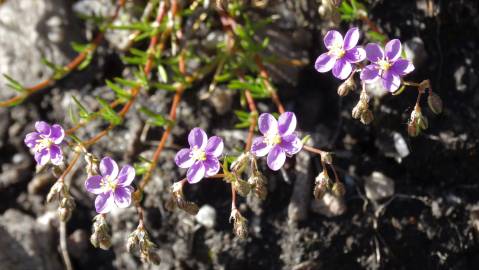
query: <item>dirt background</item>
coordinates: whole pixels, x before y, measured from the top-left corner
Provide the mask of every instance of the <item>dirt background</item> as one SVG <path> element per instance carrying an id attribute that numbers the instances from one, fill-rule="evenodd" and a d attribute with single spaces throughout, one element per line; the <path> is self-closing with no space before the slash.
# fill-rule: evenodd
<path id="1" fill-rule="evenodd" d="M 418 138 L 408 138 L 406 124 L 416 97 L 414 90 L 408 90 L 400 96 L 385 96 L 374 100 L 374 122 L 368 127 L 351 118 L 350 112 L 358 98 L 356 93 L 340 99 L 335 92 L 339 82 L 329 74 L 318 74 L 311 64 L 323 50 L 322 37 L 328 23 L 318 13 L 319 1 L 270 1 L 266 8 L 252 11 L 259 16 L 277 13 L 280 18 L 261 34 L 274 35 L 269 51 L 286 57 L 308 61 L 304 67 L 269 66 L 281 98 L 287 109 L 296 112 L 302 132 L 311 135 L 314 146 L 334 150 L 336 162 L 347 189 L 344 199 L 330 198 L 333 202 L 315 202 L 311 194 L 314 178 L 320 170 L 318 157 L 303 153 L 287 163 L 284 171 L 273 173 L 261 165 L 268 178 L 269 197 L 262 203 L 251 197 L 239 201 L 241 210 L 249 221 L 249 237 L 244 242 L 233 238 L 229 221 L 230 187 L 222 181 L 208 180 L 186 188 L 187 197 L 199 205 L 213 207 L 214 216 L 195 218 L 181 212 L 170 213 L 163 208 L 170 184 L 183 176 L 172 161 L 176 151 L 183 146 L 189 129 L 198 126 L 224 137 L 230 154 L 242 146 L 246 131 L 232 129 L 236 119 L 232 110 L 240 108 L 237 96 L 225 90 L 209 101 L 198 99 L 208 85 L 200 85 L 186 92 L 178 111 L 179 121 L 160 160 L 154 179 L 147 188 L 145 202 L 147 227 L 158 247 L 162 262 L 161 266 L 141 266 L 138 257 L 125 252 L 125 238 L 137 225 L 135 210 L 117 211 L 108 216 L 113 230 L 113 248 L 108 251 L 93 249 L 88 240 L 94 215 L 93 198 L 82 188 L 85 177 L 81 166 L 75 169 L 70 180 L 77 207 L 68 225 L 68 245 L 75 269 L 250 269 L 476 269 L 479 264 L 479 198 L 478 117 L 479 5 L 477 1 L 451 0 L 432 1 L 432 9 L 427 7 L 427 1 L 372 1 L 368 3 L 370 19 L 378 24 L 390 38 L 398 37 L 410 47 L 417 69 L 409 78 L 415 81 L 430 78 L 433 89 L 444 99 L 444 112 L 439 117 L 424 109 L 431 127 Z M 95 109 L 94 95 L 111 96 L 103 81 L 129 72 L 122 65 L 114 45 L 122 39 L 120 34 L 111 34 L 98 50 L 91 67 L 81 72 L 75 72 L 48 89 L 31 97 L 21 106 L 0 110 L 0 269 L 63 269 L 58 246 L 56 204 L 45 204 L 45 196 L 54 180 L 49 173 L 34 174 L 33 159 L 23 143 L 23 136 L 32 130 L 34 122 L 40 119 L 70 125 L 66 112 L 73 94 Z M 73 5 L 84 1 L 8 0 L 0 5 L 0 69 L 29 86 L 50 73 L 39 61 L 44 56 L 57 63 L 66 63 L 74 54 L 68 46 L 70 41 L 86 41 L 89 37 L 89 26 L 73 14 Z M 94 154 L 112 156 L 124 163 L 136 161 L 137 155 L 150 156 L 162 132 L 160 128 L 149 129 L 144 140 L 140 139 L 145 120 L 135 109 L 127 116 L 126 125 L 117 128 L 93 149 Z M 166 114 L 169 108 L 171 93 L 153 92 L 150 96 L 142 95 L 138 101 Z M 88 138 L 106 125 L 98 121 L 81 130 L 77 136 Z M 275 110 L 270 102 L 264 101 L 258 103 L 260 111 Z M 370 192 L 393 192 L 387 198 L 378 199 Z M 12 95 L 2 83 L 0 94 L 2 99 Z M 214 223 L 213 229 L 203 226 L 205 219 Z M 366 187 L 371 181 L 385 184 L 380 186 Z M 100 1 L 104 8 L 108 10 L 108 1 Z M 350 26 L 344 22 L 340 28 L 344 31 Z M 202 31 L 195 38 L 201 40 Z"/>

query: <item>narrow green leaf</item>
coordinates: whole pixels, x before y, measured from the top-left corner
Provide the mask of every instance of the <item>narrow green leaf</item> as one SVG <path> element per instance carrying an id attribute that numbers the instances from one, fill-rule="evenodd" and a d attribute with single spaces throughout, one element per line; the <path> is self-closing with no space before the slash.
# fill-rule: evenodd
<path id="1" fill-rule="evenodd" d="M 90 44 L 84 44 L 75 42 L 71 42 L 71 46 L 73 49 L 74 50 L 79 53 L 83 52 L 86 48 L 88 48 Z"/>
<path id="2" fill-rule="evenodd" d="M 102 117 L 107 121 L 114 125 L 118 125 L 121 124 L 122 120 L 122 119 L 111 107 L 107 102 L 99 97 L 96 97 L 97 101 L 99 102 L 102 107 L 102 109 L 100 112 Z"/>
<path id="3" fill-rule="evenodd" d="M 7 84 L 8 87 L 16 91 L 21 93 L 26 91 L 26 90 L 19 82 L 15 80 L 11 77 L 6 74 L 3 74 L 3 75 L 6 79 L 8 81 Z"/>
<path id="4" fill-rule="evenodd" d="M 79 100 L 77 100 L 73 95 L 72 98 L 75 103 L 79 109 L 79 114 L 80 118 L 85 119 L 89 117 L 90 115 L 89 111 L 81 104 Z"/>
<path id="5" fill-rule="evenodd" d="M 73 104 L 70 103 L 68 107 L 68 112 L 67 110 L 70 119 L 73 124 L 77 124 L 79 120 L 79 118 L 77 114 L 73 105 Z"/>
<path id="6" fill-rule="evenodd" d="M 131 98 L 131 94 L 130 93 L 126 91 L 118 85 L 109 80 L 106 80 L 106 82 L 107 86 L 115 92 L 118 96 L 119 97 L 123 99 L 129 100 Z"/>

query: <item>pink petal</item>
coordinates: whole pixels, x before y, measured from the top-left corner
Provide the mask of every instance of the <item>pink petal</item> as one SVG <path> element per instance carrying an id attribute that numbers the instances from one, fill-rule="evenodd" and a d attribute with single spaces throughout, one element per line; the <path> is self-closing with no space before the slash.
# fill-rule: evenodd
<path id="1" fill-rule="evenodd" d="M 327 53 L 323 53 L 316 59 L 315 64 L 315 69 L 319 72 L 324 73 L 330 71 L 333 67 L 336 61 L 336 58 L 331 56 Z"/>
<path id="2" fill-rule="evenodd" d="M 384 52 L 383 50 L 378 44 L 374 43 L 368 43 L 365 48 L 367 59 L 372 62 L 375 63 L 380 60 L 384 58 Z"/>
<path id="3" fill-rule="evenodd" d="M 400 40 L 396 39 L 392 39 L 394 40 L 391 40 L 386 44 L 385 49 L 386 57 L 387 57 L 389 61 L 394 61 L 398 59 L 401 56 L 402 48 Z"/>
<path id="4" fill-rule="evenodd" d="M 290 134 L 292 135 L 283 136 L 282 139 L 281 146 L 286 153 L 287 155 L 291 156 L 297 153 L 302 149 L 303 145 L 301 141 L 302 140 L 298 138 L 296 134 Z"/>
<path id="5" fill-rule="evenodd" d="M 347 50 L 351 49 L 357 45 L 359 38 L 360 34 L 358 28 L 356 27 L 349 29 L 345 35 L 344 40 L 343 49 Z"/>
<path id="6" fill-rule="evenodd" d="M 258 137 L 253 140 L 251 151 L 254 156 L 258 157 L 262 157 L 267 155 L 272 148 L 272 146 L 265 143 L 264 141 L 264 137 Z"/>
<path id="7" fill-rule="evenodd" d="M 188 140 L 190 147 L 196 147 L 199 149 L 200 149 L 204 150 L 207 144 L 207 135 L 203 129 L 196 127 L 191 130 L 188 136 Z"/>
<path id="8" fill-rule="evenodd" d="M 130 186 L 134 179 L 136 174 L 135 170 L 132 166 L 127 164 L 128 165 L 123 166 L 120 171 L 118 177 L 117 184 L 122 187 L 125 187 Z"/>
<path id="9" fill-rule="evenodd" d="M 188 169 L 187 174 L 187 179 L 190 184 L 193 184 L 198 182 L 202 180 L 205 175 L 206 171 L 205 166 L 204 166 L 202 161 L 197 161 Z"/>
<path id="10" fill-rule="evenodd" d="M 127 208 L 131 203 L 131 195 L 133 191 L 133 188 L 131 187 L 117 187 L 114 192 L 113 195 L 115 204 L 120 208 Z"/>
<path id="11" fill-rule="evenodd" d="M 260 115 L 258 119 L 258 125 L 259 129 L 262 134 L 266 134 L 270 132 L 276 132 L 278 129 L 278 124 L 277 120 L 270 114 L 268 113 L 264 113 Z"/>
<path id="12" fill-rule="evenodd" d="M 283 112 L 285 113 L 281 114 L 278 120 L 278 125 L 279 133 L 282 135 L 287 135 L 291 134 L 295 131 L 297 123 L 296 115 L 292 112 Z"/>
<path id="13" fill-rule="evenodd" d="M 395 74 L 389 70 L 389 71 L 384 72 L 383 77 L 383 85 L 388 91 L 393 92 L 397 90 L 400 86 L 401 82 L 399 75 Z"/>
<path id="14" fill-rule="evenodd" d="M 114 203 L 114 197 L 112 193 L 108 192 L 109 193 L 102 193 L 97 196 L 95 200 L 95 206 L 96 212 L 100 214 L 104 214 L 109 212 L 113 209 Z"/>
<path id="15" fill-rule="evenodd" d="M 345 79 L 351 74 L 352 70 L 352 65 L 343 58 L 337 61 L 333 69 L 333 75 L 337 78 L 343 80 Z"/>
<path id="16" fill-rule="evenodd" d="M 343 42 L 343 38 L 341 34 L 337 31 L 335 30 L 331 30 L 327 32 L 324 38 L 324 43 L 327 49 L 329 50 L 334 47 L 337 46 L 342 46 Z"/>
<path id="17" fill-rule="evenodd" d="M 47 123 L 43 121 L 37 121 L 35 124 L 35 129 L 40 133 L 44 135 L 49 135 L 51 130 L 51 126 Z"/>
<path id="18" fill-rule="evenodd" d="M 55 124 L 51 126 L 51 129 L 50 138 L 53 139 L 54 143 L 56 144 L 60 144 L 63 140 L 65 135 L 64 130 L 60 125 L 56 124 Z"/>
<path id="19" fill-rule="evenodd" d="M 218 157 L 222 154 L 224 147 L 223 139 L 217 136 L 212 136 L 212 137 L 208 139 L 207 145 L 205 151 L 207 153 L 212 155 L 216 157 Z"/>
<path id="20" fill-rule="evenodd" d="M 188 168 L 192 166 L 195 161 L 192 157 L 192 153 L 190 149 L 186 148 L 182 148 L 179 152 L 178 151 L 175 157 L 175 162 L 178 167 L 183 168 Z"/>
<path id="21" fill-rule="evenodd" d="M 119 169 L 117 164 L 112 158 L 108 157 L 104 157 L 101 161 L 100 164 L 100 172 L 103 177 L 109 176 L 110 177 L 113 179 L 115 179 L 117 178 Z"/>
<path id="22" fill-rule="evenodd" d="M 271 170 L 276 171 L 280 169 L 284 164 L 286 159 L 286 155 L 282 148 L 278 145 L 276 145 L 267 156 L 267 162 L 268 166 Z"/>
<path id="23" fill-rule="evenodd" d="M 206 173 L 205 171 L 205 176 L 211 176 L 215 175 L 219 172 L 220 168 L 220 163 L 218 159 L 216 157 L 212 156 L 208 156 L 206 160 L 202 163 L 205 167 Z"/>
<path id="24" fill-rule="evenodd" d="M 50 159 L 53 165 L 59 165 L 62 163 L 63 159 L 62 151 L 60 147 L 56 145 L 51 145 L 49 148 Z"/>
<path id="25" fill-rule="evenodd" d="M 90 177 L 85 181 L 85 189 L 89 192 L 97 195 L 103 193 L 104 190 L 101 184 L 103 180 L 103 178 L 99 175 L 95 175 Z"/>
<path id="26" fill-rule="evenodd" d="M 24 142 L 29 148 L 34 148 L 37 143 L 37 140 L 41 139 L 38 132 L 30 132 L 32 133 L 28 133 L 25 137 Z"/>
<path id="27" fill-rule="evenodd" d="M 365 82 L 367 83 L 371 83 L 378 79 L 380 74 L 379 73 L 379 69 L 374 65 L 367 65 L 362 71 L 360 75 L 360 79 Z"/>
<path id="28" fill-rule="evenodd" d="M 390 70 L 399 75 L 402 76 L 406 75 L 413 71 L 415 69 L 413 64 L 409 61 L 405 59 L 398 59 L 392 66 Z"/>
<path id="29" fill-rule="evenodd" d="M 347 51 L 344 57 L 348 62 L 353 63 L 357 63 L 363 61 L 366 57 L 366 51 L 361 47 L 355 47 Z"/>
<path id="30" fill-rule="evenodd" d="M 45 148 L 41 150 L 40 151 L 35 153 L 34 156 L 35 159 L 38 165 L 43 166 L 47 164 L 50 159 L 49 149 L 47 148 Z"/>

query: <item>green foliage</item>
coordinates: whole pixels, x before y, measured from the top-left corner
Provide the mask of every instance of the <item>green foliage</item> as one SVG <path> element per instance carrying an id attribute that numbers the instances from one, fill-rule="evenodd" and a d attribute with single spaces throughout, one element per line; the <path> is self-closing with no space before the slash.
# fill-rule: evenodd
<path id="1" fill-rule="evenodd" d="M 102 108 L 101 112 L 100 110 L 100 116 L 101 114 L 102 118 L 109 122 L 109 123 L 113 125 L 117 125 L 121 124 L 122 120 L 122 119 L 113 109 L 108 102 L 107 102 L 99 97 L 97 97 L 97 100 L 100 104 Z"/>
<path id="2" fill-rule="evenodd" d="M 158 114 L 154 112 L 146 107 L 145 108 L 144 106 L 140 108 L 140 111 L 148 117 L 148 123 L 153 126 L 160 126 L 164 127 L 170 125 L 174 124 L 173 123 L 172 121 L 166 118 L 160 114 Z"/>
<path id="3" fill-rule="evenodd" d="M 58 80 L 64 77 L 69 71 L 67 68 L 53 63 L 44 58 L 40 61 L 44 64 L 51 69 L 52 69 L 53 73 L 53 79 Z"/>
<path id="4" fill-rule="evenodd" d="M 363 15 L 367 14 L 365 6 L 361 3 L 356 0 L 354 0 L 344 1 L 346 0 L 342 1 L 340 6 L 338 9 L 339 12 L 342 20 L 349 22 L 359 19 L 361 15 Z"/>
<path id="5" fill-rule="evenodd" d="M 244 80 L 235 79 L 231 81 L 228 85 L 229 90 L 230 89 L 237 90 L 249 90 L 254 98 L 260 99 L 261 98 L 268 98 L 270 97 L 270 93 L 267 86 L 262 78 L 254 78 L 250 76 L 246 76 Z"/>
<path id="6" fill-rule="evenodd" d="M 7 87 L 8 87 L 17 92 L 21 93 L 26 92 L 26 90 L 19 82 L 15 80 L 11 77 L 5 74 L 3 74 L 3 75 L 8 82 L 7 83 Z"/>
<path id="7" fill-rule="evenodd" d="M 122 87 L 115 83 L 109 80 L 107 80 L 105 81 L 108 87 L 113 90 L 121 101 L 126 101 L 130 99 L 131 98 L 131 94 L 127 91 L 125 91 Z"/>
<path id="8" fill-rule="evenodd" d="M 135 170 L 136 175 L 138 176 L 143 175 L 148 171 L 150 166 L 151 166 L 151 161 L 141 156 L 139 156 L 139 161 L 134 163 L 133 166 Z"/>

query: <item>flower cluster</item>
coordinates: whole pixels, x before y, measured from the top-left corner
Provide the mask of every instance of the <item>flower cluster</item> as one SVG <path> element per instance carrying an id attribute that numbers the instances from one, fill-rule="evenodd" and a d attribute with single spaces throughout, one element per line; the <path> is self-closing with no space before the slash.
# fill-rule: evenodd
<path id="1" fill-rule="evenodd" d="M 332 70 L 334 76 L 339 79 L 344 80 L 348 78 L 353 70 L 361 70 L 360 79 L 366 83 L 372 83 L 381 78 L 384 88 L 390 92 L 396 91 L 401 86 L 401 78 L 414 70 L 413 64 L 408 60 L 401 58 L 402 50 L 401 42 L 396 38 L 388 42 L 384 49 L 379 45 L 375 43 L 370 43 L 366 45 L 365 49 L 357 45 L 360 35 L 358 28 L 353 28 L 348 30 L 344 38 L 340 33 L 334 30 L 328 31 L 324 38 L 324 44 L 329 51 L 320 55 L 315 62 L 315 67 L 317 71 L 323 73 Z M 366 59 L 370 61 L 369 65 L 362 67 L 359 63 Z M 357 66 L 354 69 L 353 64 Z"/>
<path id="2" fill-rule="evenodd" d="M 38 121 L 35 125 L 36 132 L 32 132 L 27 134 L 24 140 L 25 144 L 30 148 L 34 155 L 35 160 L 39 165 L 43 166 L 50 162 L 54 165 L 61 165 L 63 161 L 63 156 L 61 148 L 62 143 L 65 136 L 64 130 L 59 124 L 50 125 L 47 123 L 42 121 Z"/>
<path id="3" fill-rule="evenodd" d="M 96 212 L 102 214 L 110 212 L 116 205 L 119 208 L 127 208 L 131 203 L 131 196 L 134 189 L 130 186 L 135 177 L 135 171 L 133 167 L 129 165 L 125 165 L 119 170 L 117 163 L 109 157 L 104 157 L 100 162 L 100 175 L 93 175 L 86 180 L 85 185 L 86 190 L 96 195 L 95 204 Z"/>

